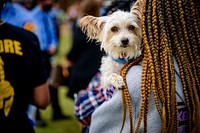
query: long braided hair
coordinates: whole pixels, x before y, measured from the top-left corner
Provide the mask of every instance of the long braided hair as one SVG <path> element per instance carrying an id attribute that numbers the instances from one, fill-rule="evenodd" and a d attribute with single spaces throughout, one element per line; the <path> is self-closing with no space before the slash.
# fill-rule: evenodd
<path id="1" fill-rule="evenodd" d="M 200 9 L 199 0 L 137 0 L 142 1 L 143 5 L 142 12 L 143 54 L 144 55 L 143 59 L 142 68 L 141 95 L 142 99 L 141 104 L 139 117 L 135 132 L 138 132 L 142 119 L 144 122 L 144 132 L 147 132 L 147 119 L 148 107 L 150 96 L 150 91 L 152 91 L 157 109 L 160 115 L 162 122 L 162 126 L 161 133 L 176 133 L 178 129 L 178 111 L 176 99 L 175 74 L 174 62 L 173 58 L 174 56 L 178 64 L 182 86 L 188 110 L 189 126 L 189 131 L 195 133 L 200 132 L 200 128 L 198 127 L 200 124 L 200 106 L 199 102 L 200 98 Z M 127 65 L 121 70 L 126 73 L 131 66 L 132 65 Z M 160 101 L 162 106 L 160 106 L 159 101 Z"/>

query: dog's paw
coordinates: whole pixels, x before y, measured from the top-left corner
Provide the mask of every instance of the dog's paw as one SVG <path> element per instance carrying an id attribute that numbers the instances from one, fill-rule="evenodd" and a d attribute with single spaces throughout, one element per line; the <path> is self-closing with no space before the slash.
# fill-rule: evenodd
<path id="1" fill-rule="evenodd" d="M 125 84 L 123 80 L 123 77 L 115 73 L 113 73 L 109 76 L 108 80 L 110 81 L 111 85 L 118 89 L 121 89 Z"/>

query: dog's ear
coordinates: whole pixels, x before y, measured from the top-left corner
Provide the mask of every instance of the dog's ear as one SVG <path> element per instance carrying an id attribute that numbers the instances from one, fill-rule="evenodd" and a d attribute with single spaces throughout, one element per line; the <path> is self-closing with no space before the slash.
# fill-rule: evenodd
<path id="1" fill-rule="evenodd" d="M 101 37 L 101 33 L 103 28 L 105 24 L 105 19 L 102 18 L 104 17 L 96 17 L 88 15 L 89 16 L 86 16 L 80 19 L 80 26 L 83 32 L 91 39 L 95 39 L 99 41 Z"/>
<path id="2" fill-rule="evenodd" d="M 142 9 L 144 4 L 144 0 L 137 0 L 131 7 L 130 13 L 131 12 L 133 14 L 137 16 L 139 22 L 140 21 L 141 23 L 142 17 Z"/>

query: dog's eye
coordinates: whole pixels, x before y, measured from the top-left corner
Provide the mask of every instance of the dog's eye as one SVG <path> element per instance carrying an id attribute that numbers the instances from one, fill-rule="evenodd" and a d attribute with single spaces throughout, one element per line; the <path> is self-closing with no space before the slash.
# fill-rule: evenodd
<path id="1" fill-rule="evenodd" d="M 135 28 L 133 25 L 129 25 L 128 27 L 128 31 L 129 30 L 133 31 Z"/>
<path id="2" fill-rule="evenodd" d="M 111 30 L 113 32 L 117 32 L 118 30 L 118 28 L 116 27 L 112 27 Z"/>

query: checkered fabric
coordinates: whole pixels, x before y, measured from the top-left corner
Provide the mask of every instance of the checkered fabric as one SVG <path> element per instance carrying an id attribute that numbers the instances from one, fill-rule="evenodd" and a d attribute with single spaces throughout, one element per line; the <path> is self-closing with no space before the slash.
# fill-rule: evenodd
<path id="1" fill-rule="evenodd" d="M 91 116 L 92 114 L 95 110 L 97 108 L 106 100 L 104 94 L 103 95 L 103 90 L 100 85 L 100 81 L 99 77 L 102 75 L 98 72 L 92 79 L 86 90 L 87 91 L 81 91 L 75 98 L 75 115 L 80 122 L 84 125 L 90 125 L 91 120 Z"/>

